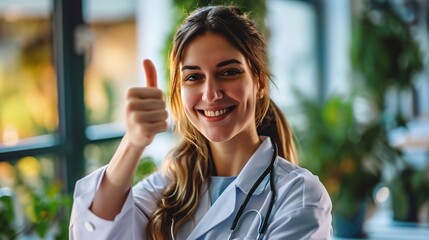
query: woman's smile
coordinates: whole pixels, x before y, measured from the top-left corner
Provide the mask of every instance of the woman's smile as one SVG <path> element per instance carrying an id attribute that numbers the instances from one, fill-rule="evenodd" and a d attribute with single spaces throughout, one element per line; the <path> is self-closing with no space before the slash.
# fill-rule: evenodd
<path id="1" fill-rule="evenodd" d="M 204 118 L 208 121 L 212 122 L 219 121 L 220 121 L 226 118 L 236 107 L 237 106 L 231 106 L 229 107 L 214 108 L 208 109 L 197 109 L 198 113 Z"/>

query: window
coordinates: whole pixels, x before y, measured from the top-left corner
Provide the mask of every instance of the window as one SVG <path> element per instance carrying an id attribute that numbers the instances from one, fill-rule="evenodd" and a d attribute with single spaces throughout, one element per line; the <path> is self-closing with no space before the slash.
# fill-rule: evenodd
<path id="1" fill-rule="evenodd" d="M 83 67 L 79 60 L 75 61 L 75 54 L 71 40 L 74 27 L 82 24 L 81 11 L 81 5 L 70 1 L 60 1 L 37 0 L 33 1 L 1 1 L 0 6 L 0 122 L 0 161 L 11 163 L 15 161 L 20 162 L 24 159 L 34 159 L 39 162 L 43 159 L 37 156 L 48 154 L 55 167 L 55 178 L 61 177 L 65 188 L 72 189 L 75 183 L 69 184 L 66 178 L 75 179 L 77 175 L 73 175 L 74 169 L 79 176 L 79 148 L 72 152 L 69 148 L 74 142 L 85 142 L 68 129 L 74 129 L 73 122 L 78 119 L 72 98 L 66 99 L 71 96 L 80 96 L 75 87 L 79 85 L 75 78 Z M 65 115 L 71 119 L 64 122 Z"/>
<path id="2" fill-rule="evenodd" d="M 126 90 L 131 87 L 145 86 L 144 75 L 142 68 L 142 59 L 149 58 L 156 64 L 158 79 L 158 85 L 161 89 L 165 89 L 166 82 L 165 71 L 165 62 L 162 55 L 166 43 L 164 39 L 169 32 L 170 23 L 168 17 L 155 13 L 168 11 L 168 1 L 156 1 L 149 4 L 141 1 L 128 0 L 118 2 L 113 0 L 107 5 L 105 1 L 95 0 L 84 0 L 84 19 L 88 26 L 85 34 L 90 43 L 85 59 L 86 68 L 84 74 L 84 92 L 86 121 L 85 134 L 91 144 L 85 146 L 85 173 L 90 172 L 96 168 L 107 163 L 110 159 L 119 142 L 117 140 L 124 134 L 125 98 Z M 150 157 L 159 164 L 168 152 L 158 150 L 167 148 L 175 142 L 170 132 L 158 134 L 153 142 L 144 152 L 144 157 Z"/>
<path id="3" fill-rule="evenodd" d="M 271 65 L 272 72 L 274 76 L 273 80 L 275 84 L 271 88 L 271 95 L 273 99 L 279 106 L 285 114 L 292 125 L 296 125 L 300 123 L 300 114 L 299 101 L 295 95 L 295 90 L 315 99 L 323 99 L 325 79 L 324 66 L 324 59 L 325 55 L 323 42 L 324 36 L 323 32 L 324 27 L 322 19 L 322 4 L 317 1 L 279 0 L 271 0 L 267 2 L 267 14 L 270 31 L 268 46 L 269 58 Z"/>
<path id="4" fill-rule="evenodd" d="M 55 132 L 58 126 L 56 73 L 53 63 L 52 40 L 52 28 L 50 18 L 50 14 L 52 7 L 48 0 L 39 0 L 37 4 L 26 2 L 4 1 L 0 4 L 0 117 L 0 146 L 14 146 L 21 140 L 42 135 L 51 134 Z"/>

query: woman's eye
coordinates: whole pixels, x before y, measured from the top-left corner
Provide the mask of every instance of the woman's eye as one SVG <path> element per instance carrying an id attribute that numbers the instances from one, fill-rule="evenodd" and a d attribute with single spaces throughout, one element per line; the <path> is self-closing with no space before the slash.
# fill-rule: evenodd
<path id="1" fill-rule="evenodd" d="M 201 80 L 202 78 L 200 75 L 196 74 L 190 74 L 192 75 L 188 75 L 185 79 L 185 81 L 194 81 Z"/>
<path id="2" fill-rule="evenodd" d="M 240 74 L 243 72 L 237 69 L 229 69 L 224 71 L 221 74 L 221 76 L 233 76 L 239 74 Z"/>

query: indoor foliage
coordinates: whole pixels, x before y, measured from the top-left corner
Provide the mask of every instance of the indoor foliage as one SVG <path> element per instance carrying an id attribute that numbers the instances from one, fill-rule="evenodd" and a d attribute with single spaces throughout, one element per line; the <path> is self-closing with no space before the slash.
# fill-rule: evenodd
<path id="1" fill-rule="evenodd" d="M 354 19 L 351 47 L 351 61 L 352 67 L 357 77 L 357 89 L 365 92 L 367 98 L 373 102 L 375 107 L 374 111 L 380 116 L 380 124 L 383 128 L 379 136 L 385 138 L 390 130 L 399 127 L 405 127 L 407 121 L 401 111 L 401 97 L 398 93 L 396 109 L 388 111 L 385 99 L 387 92 L 392 90 L 398 92 L 406 91 L 411 93 L 412 105 L 408 107 L 413 110 L 413 117 L 417 117 L 418 111 L 418 98 L 414 83 L 414 76 L 423 69 L 423 56 L 419 44 L 412 35 L 411 26 L 395 9 L 393 1 L 368 0 L 362 13 Z M 425 176 L 423 169 L 416 169 L 405 163 L 401 154 L 398 149 L 398 155 L 390 161 L 389 165 L 394 169 L 393 178 L 385 179 L 391 190 L 394 215 L 395 220 L 416 221 L 419 209 L 428 198 L 428 180 Z"/>

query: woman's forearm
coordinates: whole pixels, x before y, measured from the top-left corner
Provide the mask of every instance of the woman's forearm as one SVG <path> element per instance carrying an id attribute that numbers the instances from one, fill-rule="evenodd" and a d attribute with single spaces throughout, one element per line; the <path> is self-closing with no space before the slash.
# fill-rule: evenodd
<path id="1" fill-rule="evenodd" d="M 92 205 L 90 206 L 90 210 L 95 214 L 100 217 L 107 220 L 113 220 L 120 211 L 131 187 L 132 181 L 141 155 L 144 149 L 129 144 L 127 137 L 125 135 L 108 166 L 101 182 L 100 186 L 95 195 Z"/>

